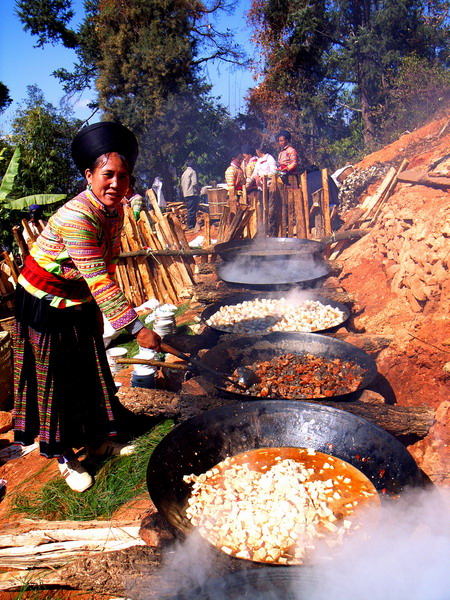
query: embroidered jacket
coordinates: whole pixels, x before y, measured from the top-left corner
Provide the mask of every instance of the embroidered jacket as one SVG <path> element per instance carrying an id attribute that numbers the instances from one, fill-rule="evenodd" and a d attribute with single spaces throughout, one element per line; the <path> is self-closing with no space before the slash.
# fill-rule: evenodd
<path id="1" fill-rule="evenodd" d="M 280 171 L 289 173 L 290 174 L 298 174 L 298 154 L 296 150 L 292 146 L 288 145 L 279 153 L 278 158 L 278 166 Z"/>
<path id="2" fill-rule="evenodd" d="M 234 192 L 242 190 L 242 186 L 244 185 L 245 181 L 244 173 L 243 172 L 239 165 L 232 161 L 225 173 L 225 180 L 227 184 L 229 192 Z"/>
<path id="3" fill-rule="evenodd" d="M 136 320 L 138 316 L 114 280 L 114 275 L 120 251 L 120 236 L 124 220 L 123 205 L 119 205 L 112 217 L 92 192 L 85 191 L 68 202 L 53 215 L 32 248 L 30 253 L 39 266 L 49 272 L 68 280 L 77 280 L 84 279 L 88 285 L 91 294 L 81 299 L 68 299 L 54 296 L 50 304 L 57 308 L 63 308 L 90 301 L 94 298 L 102 312 L 116 330 L 126 326 Z M 41 298 L 48 294 L 45 290 L 36 288 L 21 275 L 18 282 L 30 293 Z"/>

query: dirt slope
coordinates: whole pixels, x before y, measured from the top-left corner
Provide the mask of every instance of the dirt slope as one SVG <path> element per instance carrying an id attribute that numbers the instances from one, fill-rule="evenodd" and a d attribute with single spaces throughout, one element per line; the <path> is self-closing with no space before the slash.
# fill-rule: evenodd
<path id="1" fill-rule="evenodd" d="M 398 183 L 393 194 L 385 205 L 375 226 L 369 234 L 344 251 L 339 260 L 344 266 L 340 276 L 341 286 L 357 298 L 356 310 L 361 312 L 355 319 L 355 324 L 369 333 L 391 335 L 394 341 L 376 357 L 379 371 L 386 377 L 393 390 L 396 402 L 403 405 L 427 405 L 436 409 L 436 424 L 425 439 L 409 447 L 420 466 L 434 482 L 446 485 L 450 484 L 449 471 L 450 361 L 450 190 L 442 190 L 423 185 Z M 367 157 L 357 167 L 366 168 L 376 163 L 388 162 L 398 166 L 405 157 L 409 162 L 408 168 L 426 172 L 437 161 L 450 152 L 450 129 L 447 125 L 449 119 L 442 119 L 401 138 L 389 146 Z"/>

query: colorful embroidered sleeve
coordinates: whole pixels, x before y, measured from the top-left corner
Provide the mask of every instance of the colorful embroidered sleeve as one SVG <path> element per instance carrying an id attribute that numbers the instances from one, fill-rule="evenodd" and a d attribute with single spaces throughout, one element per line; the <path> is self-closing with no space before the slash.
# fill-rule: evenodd
<path id="1" fill-rule="evenodd" d="M 232 163 L 227 169 L 225 173 L 225 179 L 229 191 L 233 191 L 240 190 L 244 181 L 244 176 L 242 171 L 239 167 Z"/>
<path id="2" fill-rule="evenodd" d="M 91 204 L 83 199 L 75 198 L 64 205 L 53 217 L 33 248 L 32 255 L 40 266 L 53 273 L 69 279 L 77 279 L 83 277 L 86 281 L 94 299 L 103 313 L 115 329 L 119 329 L 133 322 L 138 316 L 126 299 L 123 293 L 113 279 L 120 250 L 120 234 L 123 222 L 123 209 L 119 208 L 118 215 L 114 217 L 107 216 L 99 207 L 99 202 Z"/>

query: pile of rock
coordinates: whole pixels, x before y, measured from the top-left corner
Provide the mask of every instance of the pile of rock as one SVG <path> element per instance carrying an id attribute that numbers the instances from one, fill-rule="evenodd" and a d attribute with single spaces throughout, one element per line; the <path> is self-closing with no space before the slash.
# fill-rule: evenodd
<path id="1" fill-rule="evenodd" d="M 362 195 L 366 192 L 369 186 L 373 183 L 383 178 L 389 169 L 391 165 L 387 164 L 376 163 L 376 164 L 366 169 L 355 169 L 343 182 L 339 190 L 339 211 L 341 215 L 354 208 L 360 204 Z"/>

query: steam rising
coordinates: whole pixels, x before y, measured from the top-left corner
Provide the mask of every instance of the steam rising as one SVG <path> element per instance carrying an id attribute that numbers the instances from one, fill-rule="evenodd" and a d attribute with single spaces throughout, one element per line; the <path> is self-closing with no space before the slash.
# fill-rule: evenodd
<path id="1" fill-rule="evenodd" d="M 255 285 L 268 284 L 278 285 L 303 282 L 319 278 L 328 274 L 329 268 L 320 255 L 303 254 L 294 256 L 272 257 L 266 260 L 262 260 L 247 256 L 238 257 L 234 260 L 222 264 L 219 269 L 219 278 L 231 283 Z"/>
<path id="2" fill-rule="evenodd" d="M 166 555 L 160 574 L 159 586 L 154 581 L 143 587 L 139 596 L 133 595 L 133 600 L 148 598 L 173 598 L 179 600 L 233 600 L 244 598 L 255 600 L 446 600 L 450 597 L 450 491 L 430 489 L 424 490 L 408 490 L 397 500 L 386 501 L 376 515 L 369 511 L 363 517 L 363 536 L 350 535 L 340 550 L 330 550 L 319 547 L 309 566 L 297 567 L 272 567 L 252 568 L 252 563 L 220 556 L 194 531 L 184 543 L 179 543 Z M 194 593 L 188 591 L 199 586 Z"/>

